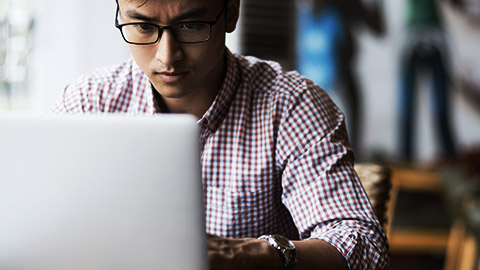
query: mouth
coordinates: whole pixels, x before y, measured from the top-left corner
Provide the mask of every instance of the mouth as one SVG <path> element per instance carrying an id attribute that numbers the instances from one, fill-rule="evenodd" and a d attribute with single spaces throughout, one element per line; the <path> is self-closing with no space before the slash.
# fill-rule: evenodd
<path id="1" fill-rule="evenodd" d="M 186 71 L 174 71 L 172 72 L 154 72 L 154 75 L 158 76 L 164 83 L 175 83 L 180 81 L 189 73 Z"/>

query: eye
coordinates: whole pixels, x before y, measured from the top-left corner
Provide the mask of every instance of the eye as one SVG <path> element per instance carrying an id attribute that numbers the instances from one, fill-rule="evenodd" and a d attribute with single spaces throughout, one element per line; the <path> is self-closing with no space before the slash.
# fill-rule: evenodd
<path id="1" fill-rule="evenodd" d="M 184 22 L 186 23 L 181 23 L 178 25 L 178 29 L 179 31 L 188 32 L 195 32 L 200 30 L 204 27 L 204 23 L 192 22 Z"/>
<path id="2" fill-rule="evenodd" d="M 152 25 L 148 24 L 135 24 L 135 28 L 138 32 L 147 33 L 151 33 L 156 31 L 156 27 Z"/>

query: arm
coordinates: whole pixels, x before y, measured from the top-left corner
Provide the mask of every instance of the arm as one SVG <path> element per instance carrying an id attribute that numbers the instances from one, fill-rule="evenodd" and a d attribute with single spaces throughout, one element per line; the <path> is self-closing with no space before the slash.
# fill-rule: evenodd
<path id="1" fill-rule="evenodd" d="M 254 238 L 238 239 L 232 239 L 210 236 L 208 244 L 209 250 L 210 265 L 211 269 L 226 269 L 230 270 L 243 269 L 275 270 L 282 269 L 282 259 L 278 252 L 265 240 L 259 240 Z M 333 246 L 321 240 L 311 239 L 313 240 L 294 241 L 297 250 L 298 258 L 298 262 L 295 270 L 322 269 L 348 269 L 345 259 L 341 255 Z"/>
<path id="2" fill-rule="evenodd" d="M 365 25 L 377 35 L 383 35 L 385 32 L 385 20 L 383 14 L 383 0 L 379 0 L 369 1 L 369 3 L 365 3 L 360 0 L 337 0 L 337 3 L 336 3 L 347 21 L 351 21 L 354 25 L 358 21 L 365 23 Z"/>
<path id="3" fill-rule="evenodd" d="M 149 92 L 151 92 L 150 85 L 146 76 L 135 63 L 133 59 L 130 59 L 119 65 L 106 68 L 95 69 L 78 77 L 65 88 L 61 96 L 53 107 L 50 112 L 54 114 L 79 114 L 90 113 L 113 112 L 120 112 L 124 113 L 129 109 L 128 106 L 134 107 L 140 104 L 147 103 L 148 107 L 139 107 L 139 113 L 143 113 L 154 106 L 143 100 L 140 99 L 140 93 L 145 93 L 148 99 Z"/>
<path id="4" fill-rule="evenodd" d="M 363 7 L 363 12 L 365 20 L 365 22 L 368 28 L 372 30 L 376 35 L 383 35 L 385 32 L 385 20 L 383 14 L 383 7 L 382 3 L 379 2 L 381 1 L 375 1 L 377 2 L 371 4 L 371 6 L 367 8 Z"/>
<path id="5" fill-rule="evenodd" d="M 279 122 L 276 159 L 278 167 L 283 167 L 281 179 L 283 188 L 282 201 L 291 214 L 301 241 L 294 241 L 298 250 L 298 269 L 305 269 L 316 265 L 321 269 L 326 266 L 330 269 L 347 269 L 347 265 L 353 269 L 384 269 L 388 267 L 388 246 L 385 235 L 376 219 L 360 182 L 353 169 L 353 153 L 347 144 L 343 116 L 322 91 L 307 85 L 304 90 L 294 92 L 296 97 L 280 102 L 289 108 L 274 109 L 284 114 Z M 253 238 L 243 239 L 233 239 L 209 237 L 209 254 L 213 269 L 280 269 L 282 259 L 274 249 L 266 241 Z"/>
<path id="6" fill-rule="evenodd" d="M 285 123 L 285 129 L 280 130 L 279 145 L 285 144 L 289 137 L 303 138 L 291 148 L 283 150 L 286 154 L 289 161 L 282 174 L 283 190 L 282 200 L 291 213 L 300 234 L 300 239 L 320 239 L 335 247 L 345 259 L 351 269 L 384 269 L 388 267 L 389 257 L 386 237 L 377 219 L 374 214 L 367 196 L 353 168 L 354 162 L 354 151 L 349 147 L 343 114 L 339 110 L 326 95 L 326 94 L 306 80 L 306 91 L 291 104 L 297 104 L 290 109 L 290 114 Z M 296 134 L 291 134 L 293 129 Z"/>
<path id="7" fill-rule="evenodd" d="M 83 114 L 92 111 L 88 109 L 91 108 L 91 99 L 89 96 L 92 87 L 89 79 L 83 75 L 75 80 L 64 88 L 62 95 L 58 98 L 56 102 L 49 112 L 52 114 Z"/>
<path id="8" fill-rule="evenodd" d="M 464 1 L 462 0 L 449 0 L 450 3 L 458 7 L 463 8 L 464 4 Z"/>
<path id="9" fill-rule="evenodd" d="M 310 240 L 298 241 L 294 241 L 296 247 L 298 252 L 298 258 L 299 258 L 296 270 L 311 269 L 348 269 L 348 267 L 344 257 L 340 254 L 336 248 L 332 246 L 328 243 L 322 240 L 312 239 Z"/>
<path id="10" fill-rule="evenodd" d="M 50 112 L 52 114 L 61 114 L 78 113 L 82 113 L 83 111 L 80 100 L 81 100 L 80 93 L 80 91 L 72 91 L 72 88 L 70 86 L 66 86 L 61 97 L 59 98 L 51 109 Z"/>

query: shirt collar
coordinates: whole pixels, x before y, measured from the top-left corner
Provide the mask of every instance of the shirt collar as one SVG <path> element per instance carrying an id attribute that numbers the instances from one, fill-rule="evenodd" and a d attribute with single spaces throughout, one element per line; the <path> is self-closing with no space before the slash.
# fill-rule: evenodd
<path id="1" fill-rule="evenodd" d="M 240 79 L 241 75 L 237 61 L 234 55 L 226 48 L 225 52 L 227 64 L 227 69 L 225 74 L 225 78 L 219 91 L 214 101 L 208 110 L 198 122 L 209 129 L 212 133 L 216 131 L 220 125 L 226 115 L 239 86 Z"/>

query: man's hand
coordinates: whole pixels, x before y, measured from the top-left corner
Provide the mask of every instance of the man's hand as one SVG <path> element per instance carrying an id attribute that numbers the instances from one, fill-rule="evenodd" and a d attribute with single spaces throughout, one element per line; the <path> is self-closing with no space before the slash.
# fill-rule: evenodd
<path id="1" fill-rule="evenodd" d="M 243 270 L 247 269 L 256 270 L 281 269 L 282 263 L 282 259 L 280 255 L 266 240 L 260 240 L 253 238 L 233 239 L 208 235 L 208 254 L 210 262 L 210 270 L 234 270 L 239 269 Z"/>

